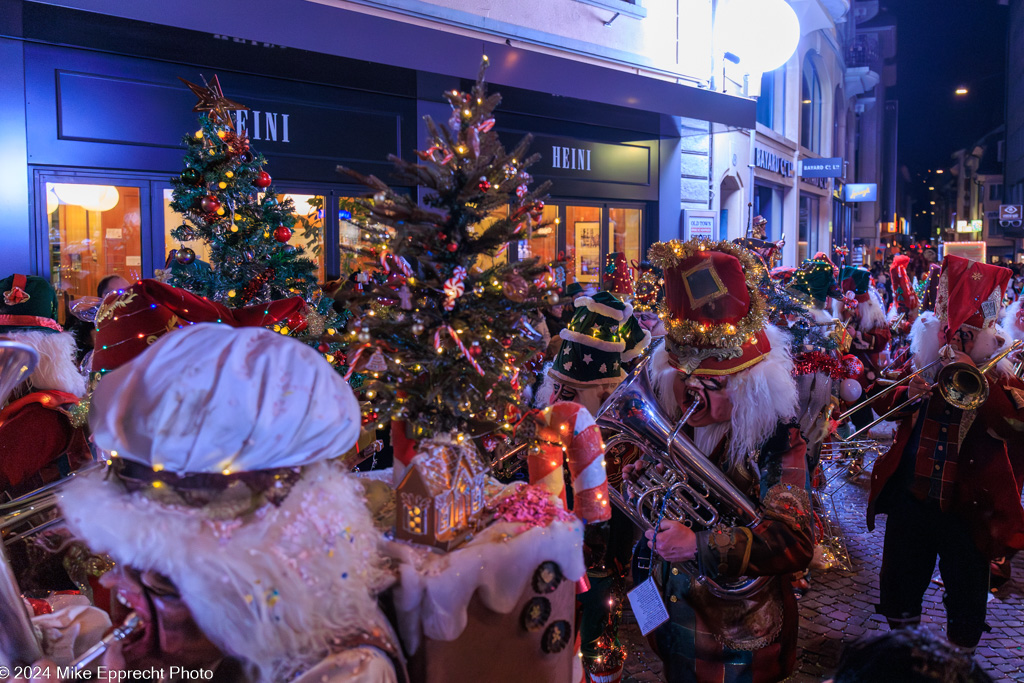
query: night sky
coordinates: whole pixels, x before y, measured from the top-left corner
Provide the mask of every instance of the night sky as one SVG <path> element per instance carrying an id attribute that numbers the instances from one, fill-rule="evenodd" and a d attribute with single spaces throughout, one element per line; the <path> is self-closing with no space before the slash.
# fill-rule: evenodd
<path id="1" fill-rule="evenodd" d="M 1008 8 L 997 4 L 997 0 L 888 0 L 888 9 L 897 19 L 897 94 L 900 110 L 899 133 L 899 159 L 914 173 L 940 166 L 949 166 L 951 152 L 972 143 L 1004 121 L 1004 80 Z M 956 97 L 953 92 L 961 84 L 970 90 L 966 97 Z"/>
<path id="2" fill-rule="evenodd" d="M 951 166 L 951 153 L 973 143 L 1005 121 L 1005 56 L 1009 7 L 999 5 L 997 0 L 889 0 L 883 3 L 897 20 L 897 83 L 895 95 L 899 101 L 899 162 L 909 170 L 915 188 L 925 191 L 927 171 Z M 960 85 L 969 89 L 966 97 L 955 96 L 954 91 Z"/>

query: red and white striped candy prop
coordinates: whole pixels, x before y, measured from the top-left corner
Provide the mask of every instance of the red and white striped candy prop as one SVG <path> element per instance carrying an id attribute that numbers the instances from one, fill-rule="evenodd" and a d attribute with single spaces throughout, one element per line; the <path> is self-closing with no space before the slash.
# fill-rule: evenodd
<path id="1" fill-rule="evenodd" d="M 570 402 L 558 402 L 531 415 L 536 424 L 536 441 L 527 458 L 530 483 L 542 487 L 565 502 L 566 497 L 563 467 L 568 463 L 573 489 L 573 513 L 586 524 L 609 520 L 611 515 L 604 458 L 604 444 L 594 418 L 584 406 Z"/>
<path id="2" fill-rule="evenodd" d="M 446 299 L 443 305 L 445 310 L 449 311 L 453 310 L 456 299 L 463 295 L 465 291 L 464 281 L 468 272 L 461 265 L 454 269 L 452 277 L 446 280 L 443 285 L 443 288 Z"/>

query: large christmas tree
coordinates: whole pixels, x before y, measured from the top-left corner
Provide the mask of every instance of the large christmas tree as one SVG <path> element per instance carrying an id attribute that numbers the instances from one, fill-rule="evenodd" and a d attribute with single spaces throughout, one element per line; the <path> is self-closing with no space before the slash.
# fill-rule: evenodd
<path id="1" fill-rule="evenodd" d="M 521 389 L 532 380 L 532 367 L 541 348 L 528 314 L 557 301 L 560 287 L 552 267 L 532 259 L 512 263 L 502 258 L 511 245 L 549 227 L 541 223 L 546 183 L 531 192 L 528 168 L 538 157 L 526 157 L 530 137 L 507 153 L 494 130 L 493 111 L 500 101 L 499 95 L 487 95 L 483 82 L 486 59 L 470 92 L 445 92 L 453 113 L 446 127 L 426 118 L 431 143 L 415 163 L 392 156 L 396 184 L 427 188 L 424 207 L 413 196 L 395 191 L 380 179 L 338 167 L 370 187 L 374 196 L 360 201 L 370 215 L 364 230 L 371 243 L 367 251 L 385 267 L 347 300 L 362 313 L 350 335 L 349 363 L 365 374 L 364 395 L 381 415 L 410 421 L 416 439 L 442 433 L 479 433 L 484 422 L 507 426 L 521 400 Z M 371 360 L 367 364 L 355 361 L 357 355 Z"/>
<path id="2" fill-rule="evenodd" d="M 298 296 L 310 305 L 306 328 L 299 330 L 278 329 L 295 335 L 319 349 L 331 363 L 341 363 L 340 342 L 329 339 L 345 326 L 322 293 L 315 277 L 317 265 L 301 248 L 289 244 L 296 220 L 291 198 L 279 201 L 270 176 L 263 168 L 266 159 L 252 149 L 244 131 L 236 130 L 231 111 L 247 108 L 224 97 L 216 75 L 208 85 L 201 86 L 184 81 L 200 99 L 193 111 L 200 112 L 200 128 L 183 139 L 187 148 L 184 171 L 172 179 L 172 208 L 186 218 L 182 224 L 172 230 L 172 237 L 183 242 L 199 239 L 209 246 L 210 268 L 194 268 L 195 253 L 185 246 L 177 250 L 170 283 L 233 308 Z"/>

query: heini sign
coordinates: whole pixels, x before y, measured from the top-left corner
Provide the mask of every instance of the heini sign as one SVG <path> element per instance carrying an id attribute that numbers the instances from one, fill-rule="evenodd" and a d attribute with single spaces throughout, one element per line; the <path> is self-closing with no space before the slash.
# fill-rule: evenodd
<path id="1" fill-rule="evenodd" d="M 275 142 L 289 143 L 289 114 L 280 114 L 275 112 L 252 110 L 236 110 L 234 114 L 236 119 L 236 129 L 240 131 L 246 131 L 250 133 L 251 139 Z M 250 127 L 250 117 L 252 126 Z"/>
<path id="2" fill-rule="evenodd" d="M 554 145 L 552 148 L 552 168 L 591 171 L 591 149 L 572 148 L 564 146 Z"/>

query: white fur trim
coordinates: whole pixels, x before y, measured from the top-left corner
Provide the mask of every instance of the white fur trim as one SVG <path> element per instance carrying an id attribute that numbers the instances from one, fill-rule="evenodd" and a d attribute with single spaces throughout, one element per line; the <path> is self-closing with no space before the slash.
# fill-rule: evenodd
<path id="1" fill-rule="evenodd" d="M 632 307 L 626 304 L 628 310 L 618 310 L 594 301 L 594 299 L 588 296 L 581 296 L 575 300 L 575 308 L 585 307 L 592 312 L 599 314 L 617 321 L 622 322 L 627 319 L 632 312 Z"/>
<path id="2" fill-rule="evenodd" d="M 1019 298 L 1006 309 L 1001 325 L 1012 339 L 1024 341 L 1024 329 L 1017 325 L 1017 317 L 1021 309 L 1022 304 L 1024 304 L 1024 299 Z"/>
<path id="3" fill-rule="evenodd" d="M 623 352 L 621 356 L 621 362 L 625 363 L 631 361 L 637 357 L 650 345 L 652 337 L 650 331 L 645 329 L 644 332 L 644 336 L 638 344 L 632 348 Z"/>
<path id="4" fill-rule="evenodd" d="M 75 361 L 76 346 L 73 334 L 69 332 L 58 333 L 39 331 L 15 331 L 4 333 L 4 337 L 26 344 L 36 350 L 39 355 L 39 364 L 28 380 L 35 390 L 53 390 L 66 392 L 80 397 L 86 393 L 86 380 L 80 373 Z"/>
<path id="5" fill-rule="evenodd" d="M 127 494 L 120 483 L 101 472 L 76 477 L 60 492 L 61 505 L 68 527 L 94 551 L 109 553 L 115 561 L 142 570 L 154 570 L 172 579 L 203 632 L 224 652 L 248 663 L 260 683 L 286 681 L 320 661 L 330 650 L 335 639 L 378 628 L 387 635 L 391 631 L 373 596 L 391 580 L 377 549 L 379 537 L 363 499 L 362 486 L 355 477 L 327 462 L 306 467 L 301 478 L 280 507 L 266 506 L 237 521 L 219 523 L 206 518 L 203 509 L 161 505 L 139 494 Z"/>
<path id="6" fill-rule="evenodd" d="M 559 335 L 563 340 L 577 343 L 590 348 L 605 351 L 622 353 L 625 349 L 625 342 L 620 340 L 615 342 L 596 339 L 587 335 L 565 328 L 560 331 Z"/>

